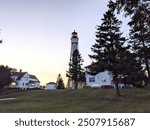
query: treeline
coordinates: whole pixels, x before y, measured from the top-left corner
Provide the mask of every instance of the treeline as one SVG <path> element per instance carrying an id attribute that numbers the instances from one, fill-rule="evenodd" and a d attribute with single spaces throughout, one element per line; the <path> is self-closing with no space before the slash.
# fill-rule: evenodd
<path id="1" fill-rule="evenodd" d="M 2 88 L 9 85 L 11 83 L 12 79 L 10 78 L 13 73 L 17 71 L 15 68 L 12 68 L 6 65 L 7 66 L 1 65 L 0 66 L 0 88 Z"/>

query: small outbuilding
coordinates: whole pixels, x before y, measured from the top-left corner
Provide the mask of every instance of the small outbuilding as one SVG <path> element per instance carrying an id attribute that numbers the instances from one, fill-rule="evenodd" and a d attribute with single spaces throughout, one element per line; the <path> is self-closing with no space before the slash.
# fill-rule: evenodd
<path id="1" fill-rule="evenodd" d="M 54 82 L 50 82 L 46 84 L 45 90 L 56 90 L 57 88 L 57 84 Z"/>

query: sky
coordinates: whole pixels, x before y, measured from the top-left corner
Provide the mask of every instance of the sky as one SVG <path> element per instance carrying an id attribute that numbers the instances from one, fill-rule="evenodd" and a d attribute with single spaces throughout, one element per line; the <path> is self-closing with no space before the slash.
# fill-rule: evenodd
<path id="1" fill-rule="evenodd" d="M 79 39 L 79 50 L 84 60 L 84 66 L 90 65 L 91 60 L 87 55 L 92 53 L 90 48 L 95 42 L 95 37 L 96 25 L 101 25 L 101 19 L 103 15 L 107 10 L 108 0 L 0 0 L 0 35 L 0 39 L 3 39 L 3 43 L 0 46 L 0 64 L 7 65 L 18 70 L 18 72 L 21 68 L 23 72 L 27 72 L 36 76 L 41 81 L 41 85 L 44 85 L 49 82 L 56 82 L 58 74 L 61 74 L 66 84 L 67 79 L 66 76 L 66 71 L 69 67 L 68 65 L 70 56 L 71 40 L 71 33 L 75 30 L 77 31 Z M 125 28 L 125 26 L 122 27 Z"/>

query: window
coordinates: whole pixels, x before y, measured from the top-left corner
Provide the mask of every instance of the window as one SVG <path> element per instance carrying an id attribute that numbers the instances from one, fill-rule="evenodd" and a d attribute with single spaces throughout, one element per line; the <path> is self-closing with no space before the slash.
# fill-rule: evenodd
<path id="1" fill-rule="evenodd" d="M 95 82 L 95 77 L 90 77 L 89 80 L 89 82 Z"/>
<path id="2" fill-rule="evenodd" d="M 106 78 L 104 78 L 103 77 L 102 82 L 106 82 Z"/>

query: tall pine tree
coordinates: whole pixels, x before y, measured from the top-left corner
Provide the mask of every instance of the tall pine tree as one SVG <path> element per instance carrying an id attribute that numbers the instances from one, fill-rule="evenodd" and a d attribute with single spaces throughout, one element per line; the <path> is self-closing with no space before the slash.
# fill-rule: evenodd
<path id="1" fill-rule="evenodd" d="M 118 12 L 121 12 L 119 11 L 124 10 L 126 13 L 126 15 L 129 15 L 134 13 L 138 5 L 138 3 L 142 0 L 116 0 Z M 146 0 L 144 1 L 148 1 L 150 0 Z"/>
<path id="2" fill-rule="evenodd" d="M 131 20 L 129 23 L 130 27 L 131 27 L 130 32 L 130 42 L 132 45 L 132 50 L 134 54 L 135 52 L 136 58 L 140 63 L 142 60 L 142 66 L 144 63 L 144 69 L 146 70 L 148 77 L 148 81 L 146 77 L 145 83 L 146 82 L 150 84 L 150 44 L 149 46 L 150 40 L 150 18 L 149 20 L 150 14 L 150 1 L 148 0 L 116 0 L 118 13 L 119 13 L 123 10 L 125 12 L 125 16 L 130 16 Z M 138 75 L 136 74 L 135 74 L 136 76 Z M 141 77 L 140 75 L 139 77 Z"/>
<path id="3" fill-rule="evenodd" d="M 136 12 L 134 14 L 131 18 L 131 22 L 129 22 L 130 28 L 130 32 L 129 34 L 130 38 L 130 42 L 133 50 L 139 60 L 142 61 L 143 66 L 144 64 L 144 69 L 146 72 L 148 76 L 148 81 L 150 84 L 150 3 L 144 2 L 139 2 L 138 5 L 137 9 L 136 7 Z"/>
<path id="4" fill-rule="evenodd" d="M 126 68 L 123 66 L 124 62 L 124 56 L 126 51 L 126 47 L 124 47 L 125 39 L 126 38 L 122 37 L 122 33 L 120 31 L 120 26 L 122 22 L 117 19 L 115 15 L 115 11 L 116 5 L 113 1 L 110 0 L 108 5 L 109 9 L 104 15 L 104 17 L 102 20 L 102 24 L 99 26 L 97 26 L 96 39 L 96 43 L 92 46 L 91 50 L 92 50 L 94 54 L 93 55 L 89 55 L 91 59 L 93 59 L 95 63 L 94 64 L 95 66 L 92 71 L 97 71 L 97 73 L 106 69 L 112 71 L 112 72 L 114 76 L 114 80 L 116 87 L 116 95 L 119 96 L 120 96 L 118 85 L 118 78 Z"/>
<path id="5" fill-rule="evenodd" d="M 143 72 L 142 62 L 141 60 L 138 60 L 137 55 L 133 52 L 132 52 L 129 50 L 127 50 L 123 56 L 123 58 L 121 62 L 123 67 L 124 65 L 125 67 L 124 71 L 122 71 L 122 77 L 124 77 L 124 83 L 127 84 L 131 84 L 135 87 L 143 87 L 143 82 L 146 78 L 144 71 Z"/>
<path id="6" fill-rule="evenodd" d="M 150 1 L 148 0 L 116 0 L 117 8 L 119 14 L 122 10 L 125 12 L 126 16 L 129 15 L 134 15 L 137 11 L 138 6 L 139 8 L 140 3 L 149 4 Z"/>
<path id="7" fill-rule="evenodd" d="M 77 89 L 78 89 L 78 84 L 79 82 L 83 82 L 84 77 L 83 79 L 84 74 L 82 66 L 82 62 L 83 62 L 82 58 L 78 50 L 76 49 L 73 53 L 73 55 L 69 65 L 69 71 L 67 71 L 67 75 L 66 73 L 67 77 L 69 77 L 74 83 L 74 88 Z"/>

